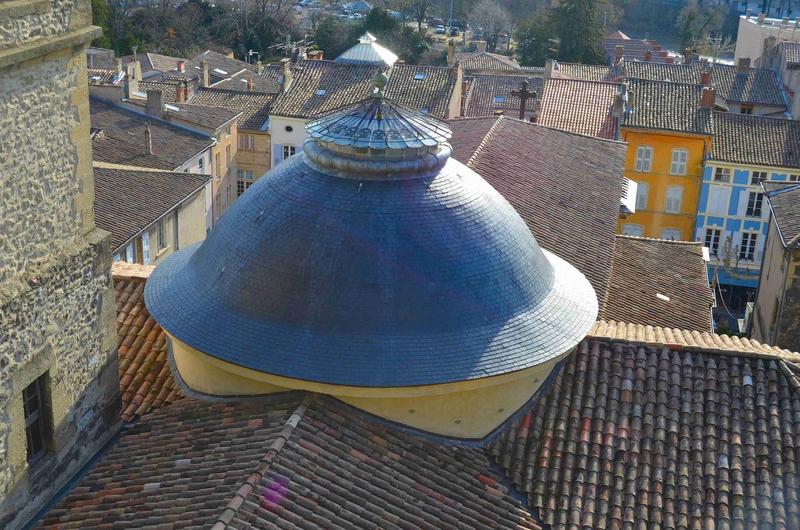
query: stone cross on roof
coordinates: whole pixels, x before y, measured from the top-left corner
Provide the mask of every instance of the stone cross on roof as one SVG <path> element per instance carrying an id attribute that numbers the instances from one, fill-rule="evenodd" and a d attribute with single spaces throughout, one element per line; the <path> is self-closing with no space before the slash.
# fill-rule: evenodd
<path id="1" fill-rule="evenodd" d="M 535 101 L 537 95 L 535 91 L 529 91 L 529 82 L 527 79 L 523 79 L 520 90 L 513 90 L 511 94 L 515 96 L 520 98 L 520 108 L 519 119 L 524 121 L 525 117 L 526 104 L 528 99 L 532 99 Z"/>

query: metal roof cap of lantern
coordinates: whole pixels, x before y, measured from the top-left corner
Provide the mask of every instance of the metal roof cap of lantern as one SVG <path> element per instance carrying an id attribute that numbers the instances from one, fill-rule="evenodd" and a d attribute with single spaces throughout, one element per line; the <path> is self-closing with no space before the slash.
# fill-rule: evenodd
<path id="1" fill-rule="evenodd" d="M 404 107 L 385 98 L 384 90 L 388 77 L 379 73 L 374 80 L 376 88 L 370 97 L 356 104 L 335 110 L 307 124 L 306 129 L 309 136 L 304 145 L 304 152 L 311 161 L 328 169 L 340 170 L 343 177 L 354 178 L 379 175 L 383 178 L 390 178 L 402 175 L 419 177 L 441 168 L 450 156 L 451 149 L 448 143 L 452 134 L 448 124 L 421 112 Z"/>

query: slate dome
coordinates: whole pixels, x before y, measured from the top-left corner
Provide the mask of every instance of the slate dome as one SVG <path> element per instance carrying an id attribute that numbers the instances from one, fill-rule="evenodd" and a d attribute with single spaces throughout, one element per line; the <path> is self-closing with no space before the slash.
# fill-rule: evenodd
<path id="1" fill-rule="evenodd" d="M 299 380 L 358 387 L 400 387 L 441 384 L 489 377 L 525 369 L 561 356 L 582 339 L 597 317 L 597 298 L 585 277 L 568 263 L 540 247 L 515 209 L 474 171 L 450 157 L 448 125 L 382 98 L 383 78 L 374 97 L 310 123 L 304 150 L 264 175 L 227 210 L 205 241 L 176 252 L 154 271 L 146 285 L 146 307 L 169 335 L 212 357 L 258 372 Z"/>

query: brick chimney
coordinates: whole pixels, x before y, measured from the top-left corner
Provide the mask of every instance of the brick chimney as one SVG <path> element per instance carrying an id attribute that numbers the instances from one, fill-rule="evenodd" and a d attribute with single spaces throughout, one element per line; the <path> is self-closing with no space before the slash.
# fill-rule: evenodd
<path id="1" fill-rule="evenodd" d="M 554 59 L 546 59 L 544 67 L 543 77 L 543 81 L 547 82 L 546 81 L 553 77 L 553 73 L 556 68 Z"/>
<path id="2" fill-rule="evenodd" d="M 145 148 L 147 153 L 153 155 L 152 140 L 152 135 L 149 123 L 146 123 L 146 126 L 144 134 L 145 138 Z"/>
<path id="3" fill-rule="evenodd" d="M 248 76 L 246 80 L 246 85 L 248 93 L 253 91 L 253 82 L 252 77 Z"/>
<path id="4" fill-rule="evenodd" d="M 157 118 L 163 118 L 164 108 L 164 98 L 161 90 L 147 90 L 146 95 L 147 95 L 146 104 L 146 113 Z"/>
<path id="5" fill-rule="evenodd" d="M 737 73 L 746 73 L 750 71 L 750 57 L 743 57 L 738 59 L 737 66 Z"/>
<path id="6" fill-rule="evenodd" d="M 178 60 L 177 63 L 177 71 L 181 73 L 185 73 L 185 61 L 183 60 Z"/>
<path id="7" fill-rule="evenodd" d="M 711 109 L 714 107 L 716 95 L 714 88 L 709 86 L 703 86 L 701 94 L 701 102 L 700 100 L 701 107 Z"/>
<path id="8" fill-rule="evenodd" d="M 176 101 L 179 103 L 185 103 L 188 98 L 188 82 L 185 80 L 180 80 L 177 85 L 176 90 Z"/>
<path id="9" fill-rule="evenodd" d="M 700 77 L 699 81 L 701 85 L 706 86 L 711 86 L 712 80 L 712 69 L 703 69 L 700 74 Z"/>
<path id="10" fill-rule="evenodd" d="M 200 64 L 202 72 L 201 85 L 203 87 L 210 87 L 210 80 L 209 65 L 207 60 L 202 60 Z"/>
<path id="11" fill-rule="evenodd" d="M 307 52 L 307 58 L 311 60 L 323 60 L 324 56 L 324 52 L 321 50 L 311 50 Z"/>
<path id="12" fill-rule="evenodd" d="M 455 43 L 453 38 L 449 38 L 447 42 L 447 65 L 453 65 L 455 58 Z"/>
<path id="13" fill-rule="evenodd" d="M 282 73 L 280 78 L 281 86 L 281 92 L 286 92 L 291 84 L 292 78 L 291 62 L 289 58 L 285 58 L 281 60 Z"/>
<path id="14" fill-rule="evenodd" d="M 260 59 L 258 59 L 255 64 L 256 72 L 257 75 L 261 75 L 263 71 L 263 65 Z"/>
<path id="15" fill-rule="evenodd" d="M 652 60 L 652 52 L 650 49 L 646 49 L 644 53 L 644 61 L 648 62 Z"/>
<path id="16" fill-rule="evenodd" d="M 757 17 L 758 23 L 759 25 L 763 25 L 765 22 L 766 15 L 762 12 L 760 12 Z"/>
<path id="17" fill-rule="evenodd" d="M 487 42 L 484 40 L 478 40 L 480 41 L 475 41 L 476 47 L 476 51 L 479 53 L 487 52 L 486 51 Z"/>
<path id="18" fill-rule="evenodd" d="M 615 47 L 614 66 L 617 66 L 622 60 L 624 56 L 624 47 L 621 45 L 616 45 Z"/>

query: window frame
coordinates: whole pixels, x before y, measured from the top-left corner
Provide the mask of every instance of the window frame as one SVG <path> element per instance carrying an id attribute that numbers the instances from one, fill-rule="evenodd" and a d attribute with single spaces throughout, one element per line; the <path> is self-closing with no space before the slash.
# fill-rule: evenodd
<path id="1" fill-rule="evenodd" d="M 670 174 L 675 175 L 681 176 L 687 174 L 688 162 L 688 150 L 684 148 L 674 148 L 671 153 Z M 677 160 L 677 169 L 676 166 L 676 155 L 683 155 L 683 160 Z"/>
<path id="2" fill-rule="evenodd" d="M 253 135 L 248 133 L 238 133 L 238 150 L 245 151 L 251 151 L 255 150 L 255 140 Z"/>
<path id="3" fill-rule="evenodd" d="M 709 249 L 709 253 L 714 256 L 718 256 L 719 247 L 719 243 L 721 238 L 721 229 L 712 227 L 706 227 L 705 233 L 704 246 Z"/>
<path id="4" fill-rule="evenodd" d="M 800 174 L 789 174 L 787 178 L 787 181 L 790 182 L 800 182 Z"/>
<path id="5" fill-rule="evenodd" d="M 622 234 L 633 237 L 644 237 L 644 229 L 643 225 L 636 223 L 624 223 L 622 226 Z M 626 232 L 626 230 L 635 226 L 638 230 L 638 234 L 631 234 Z"/>
<path id="6" fill-rule="evenodd" d="M 285 160 L 292 156 L 296 155 L 296 146 L 295 146 L 291 144 L 286 144 L 282 146 L 282 160 Z M 286 154 L 289 153 L 288 155 Z"/>
<path id="7" fill-rule="evenodd" d="M 649 189 L 649 184 L 646 182 L 641 182 L 637 181 L 637 185 L 636 200 L 635 207 L 637 211 L 642 210 L 646 210 L 648 201 Z"/>
<path id="8" fill-rule="evenodd" d="M 681 241 L 681 232 L 679 228 L 666 227 L 668 228 L 663 228 L 660 235 L 662 240 Z M 677 234 L 677 237 L 666 237 L 665 234 L 667 232 L 672 232 L 673 234 Z"/>
<path id="9" fill-rule="evenodd" d="M 23 414 L 25 427 L 26 445 L 26 459 L 29 466 L 37 465 L 53 448 L 53 435 L 52 402 L 50 391 L 49 372 L 45 372 L 22 390 Z M 38 407 L 33 411 L 29 411 L 29 403 L 35 399 Z M 39 424 L 38 433 L 33 433 L 33 426 Z M 40 445 L 39 449 L 32 447 L 35 441 Z"/>
<path id="10" fill-rule="evenodd" d="M 157 221 L 157 247 L 159 252 L 167 248 L 166 239 L 166 233 L 164 223 L 164 219 L 162 218 Z"/>
<path id="11" fill-rule="evenodd" d="M 750 184 L 756 186 L 760 185 L 764 181 L 768 180 L 769 176 L 767 171 L 751 171 L 750 180 Z M 756 175 L 763 175 L 763 177 L 756 181 L 755 179 Z"/>
<path id="12" fill-rule="evenodd" d="M 719 167 L 715 167 L 715 169 L 712 178 L 714 182 L 719 182 L 730 183 L 731 179 L 731 168 Z M 724 179 L 718 178 L 720 175 L 724 176 Z"/>
<path id="13" fill-rule="evenodd" d="M 665 187 L 664 202 L 664 212 L 672 214 L 680 214 L 682 205 L 683 186 L 675 185 Z M 677 208 L 673 210 L 669 208 L 671 200 L 675 200 L 670 198 L 670 190 L 678 190 L 677 204 Z"/>
<path id="14" fill-rule="evenodd" d="M 652 146 L 644 145 L 638 145 L 635 155 L 634 166 L 634 171 L 642 173 L 648 173 L 652 172 L 652 168 L 653 150 Z M 646 167 L 644 166 L 646 161 Z"/>
<path id="15" fill-rule="evenodd" d="M 749 192 L 747 205 L 745 215 L 748 217 L 761 218 L 763 214 L 763 193 L 755 191 Z"/>
<path id="16" fill-rule="evenodd" d="M 750 261 L 755 261 L 757 239 L 758 233 L 751 231 L 742 231 L 742 238 L 739 247 L 739 260 Z M 745 242 L 746 238 L 748 242 Z"/>

